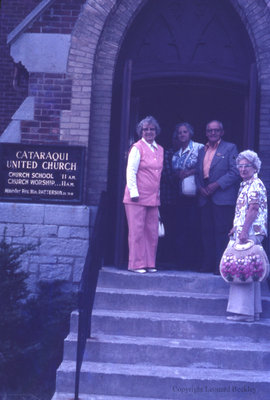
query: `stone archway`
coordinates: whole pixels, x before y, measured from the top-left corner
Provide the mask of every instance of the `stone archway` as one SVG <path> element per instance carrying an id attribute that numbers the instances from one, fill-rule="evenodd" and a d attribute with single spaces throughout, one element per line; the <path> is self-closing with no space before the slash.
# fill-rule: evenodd
<path id="1" fill-rule="evenodd" d="M 114 73 L 117 57 L 127 30 L 137 14 L 145 4 L 147 0 L 87 0 L 73 32 L 68 65 L 68 72 L 73 79 L 73 86 L 71 110 L 63 114 L 61 124 L 70 124 L 70 128 L 62 129 L 62 140 L 67 140 L 71 143 L 78 143 L 89 146 L 88 166 L 87 199 L 90 204 L 97 204 L 99 193 L 107 186 L 107 176 L 112 90 Z M 256 57 L 259 77 L 261 103 L 260 108 L 260 154 L 264 163 L 265 179 L 266 184 L 270 182 L 270 174 L 265 172 L 270 168 L 270 164 L 267 160 L 267 155 L 270 149 L 269 126 L 268 116 L 270 112 L 270 90 L 267 86 L 270 78 L 270 53 L 268 44 L 270 39 L 269 19 L 270 15 L 269 2 L 258 0 L 255 8 L 254 1 L 230 0 L 232 5 L 239 14 L 250 36 Z M 78 129 L 75 124 L 79 124 Z"/>
<path id="2" fill-rule="evenodd" d="M 264 182 L 269 192 L 270 186 L 270 164 L 269 160 L 270 144 L 270 123 L 269 119 L 270 107 L 270 90 L 269 86 L 270 74 L 270 53 L 269 49 L 270 37 L 270 2 L 267 0 L 260 0 L 256 1 L 256 7 L 254 7 L 254 1 L 234 0 L 229 0 L 238 13 L 246 28 L 253 46 L 256 59 L 258 73 L 260 102 L 259 121 L 259 152 L 262 163 L 262 169 L 261 171 Z"/>
<path id="3" fill-rule="evenodd" d="M 87 204 L 96 205 L 101 191 L 106 189 L 109 145 L 109 137 L 112 89 L 114 69 L 120 47 L 126 30 L 136 14 L 144 4 L 146 0 L 95 0 L 97 1 L 87 0 L 79 17 L 73 32 L 67 70 L 73 80 L 71 107 L 70 111 L 64 111 L 61 120 L 61 140 L 74 144 L 80 144 L 88 147 L 88 156 L 87 167 L 88 171 L 87 188 Z"/>

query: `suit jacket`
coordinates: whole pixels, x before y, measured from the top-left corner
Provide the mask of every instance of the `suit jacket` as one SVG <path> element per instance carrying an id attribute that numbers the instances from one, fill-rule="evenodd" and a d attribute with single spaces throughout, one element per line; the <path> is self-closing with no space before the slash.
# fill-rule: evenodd
<path id="1" fill-rule="evenodd" d="M 240 177 L 236 164 L 236 158 L 238 154 L 237 148 L 235 144 L 221 140 L 211 164 L 209 174 L 209 183 L 217 182 L 220 186 L 210 197 L 213 203 L 220 205 L 235 205 L 239 187 Z M 196 180 L 197 188 L 206 186 L 204 181 L 203 172 L 203 162 L 205 154 L 205 148 L 203 148 L 199 151 L 198 158 Z M 199 205 L 201 206 L 206 205 L 207 199 L 199 194 Z"/>

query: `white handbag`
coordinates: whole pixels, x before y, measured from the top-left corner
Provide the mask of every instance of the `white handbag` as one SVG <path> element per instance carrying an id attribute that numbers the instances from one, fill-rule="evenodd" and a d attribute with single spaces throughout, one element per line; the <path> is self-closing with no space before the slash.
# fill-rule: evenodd
<path id="1" fill-rule="evenodd" d="M 158 236 L 160 237 L 164 237 L 165 235 L 165 231 L 164 224 L 160 221 L 159 220 L 158 229 Z"/>
<path id="2" fill-rule="evenodd" d="M 193 175 L 191 175 L 183 179 L 182 184 L 182 194 L 186 195 L 187 196 L 195 196 L 196 194 L 197 188 L 196 190 L 195 176 Z"/>
<path id="3" fill-rule="evenodd" d="M 160 237 L 164 237 L 165 235 L 165 230 L 163 222 L 161 220 L 160 214 L 158 211 L 158 236 Z"/>

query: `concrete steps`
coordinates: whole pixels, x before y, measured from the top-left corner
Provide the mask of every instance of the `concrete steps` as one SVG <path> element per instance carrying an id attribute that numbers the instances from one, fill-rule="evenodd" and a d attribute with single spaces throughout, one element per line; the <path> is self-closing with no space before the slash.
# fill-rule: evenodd
<path id="1" fill-rule="evenodd" d="M 160 271 L 156 274 L 140 274 L 132 273 L 126 270 L 116 269 L 111 267 L 107 267 L 101 270 L 99 278 L 99 287 L 106 288 L 113 288 L 149 290 L 160 290 L 168 292 L 176 292 L 203 293 L 207 294 L 214 293 L 222 293 L 227 296 L 229 290 L 229 286 L 220 276 L 216 276 L 209 273 L 200 273 L 189 271 Z M 269 290 L 268 285 L 264 282 L 262 285 L 262 294 L 269 296 Z"/>
<path id="2" fill-rule="evenodd" d="M 224 320 L 224 317 L 216 316 L 204 316 L 192 314 L 143 312 L 129 311 L 95 310 L 93 314 L 92 326 L 94 335 L 102 333 L 117 335 L 121 334 L 126 335 L 143 336 L 191 339 L 209 339 L 224 340 L 224 337 L 231 340 L 240 340 L 248 338 L 252 341 L 263 341 L 268 342 L 270 337 L 270 325 L 269 321 L 254 323 L 252 324 L 240 323 Z"/>
<path id="3" fill-rule="evenodd" d="M 94 395 L 80 394 L 80 400 L 141 400 L 141 397 L 131 397 L 123 396 L 125 397 L 119 396 L 114 396 L 98 395 Z M 56 393 L 58 394 L 54 396 L 55 399 L 57 395 L 57 400 L 71 400 L 71 394 L 69 393 Z M 150 400 L 159 400 L 161 399 L 149 398 L 147 399 Z"/>
<path id="4" fill-rule="evenodd" d="M 107 288 L 98 288 L 96 295 L 95 303 L 97 309 L 118 310 L 130 310 L 145 311 L 146 306 L 145 305 L 147 301 L 147 310 L 155 312 L 167 312 L 178 313 L 181 309 L 187 314 L 219 315 L 223 316 L 227 306 L 227 295 L 220 293 L 204 293 L 166 292 L 159 290 L 148 290 Z M 270 298 L 263 297 L 263 304 L 264 316 L 270 318 Z"/>
<path id="5" fill-rule="evenodd" d="M 80 396 L 81 400 L 126 400 L 147 399 L 151 400 L 168 399 L 199 400 L 203 399 L 250 400 L 267 400 L 270 390 L 270 298 L 267 284 L 262 285 L 264 316 L 259 322 L 251 323 L 233 322 L 226 320 L 226 305 L 229 286 L 219 277 L 208 274 L 198 274 L 193 272 L 161 271 L 156 274 L 141 275 L 106 267 L 100 273 L 92 320 L 92 336 L 87 342 L 81 375 Z M 65 341 L 64 359 L 57 372 L 57 382 L 54 400 L 71 399 L 74 388 L 78 312 L 73 312 L 71 317 L 70 332 Z"/>
<path id="6" fill-rule="evenodd" d="M 152 397 L 154 392 L 158 393 L 160 399 L 168 399 L 181 398 L 179 394 L 184 395 L 184 399 L 190 398 L 195 399 L 207 398 L 214 399 L 243 399 L 248 397 L 258 400 L 266 400 L 269 387 L 269 371 L 249 371 L 235 370 L 232 375 L 232 370 L 218 369 L 213 369 L 210 371 L 206 368 L 187 368 L 146 365 L 114 364 L 106 363 L 84 362 L 82 367 L 81 376 L 81 391 L 84 393 L 91 391 L 92 394 L 99 394 L 100 386 L 102 386 L 110 395 L 136 397 L 143 399 L 148 399 Z M 59 388 L 64 384 L 65 390 L 71 391 L 73 387 L 72 383 L 74 378 L 75 362 L 64 361 L 58 371 Z M 190 393 L 183 393 L 185 387 Z M 242 392 L 243 398 L 240 395 L 241 390 Z M 192 393 L 197 389 L 197 393 Z M 200 388 L 202 393 L 198 393 Z"/>
<path id="7" fill-rule="evenodd" d="M 239 343 L 230 341 L 212 341 L 183 339 L 172 339 L 145 337 L 117 336 L 100 334 L 88 341 L 85 352 L 84 360 L 100 362 L 132 364 L 143 364 L 150 363 L 154 365 L 162 365 L 167 366 L 196 368 L 200 367 L 209 368 L 242 369 L 253 369 L 265 371 L 269 368 L 270 362 L 270 350 L 263 343 L 243 342 L 240 348 Z M 65 345 L 65 361 L 76 360 L 76 351 L 77 335 L 71 333 L 67 338 Z"/>

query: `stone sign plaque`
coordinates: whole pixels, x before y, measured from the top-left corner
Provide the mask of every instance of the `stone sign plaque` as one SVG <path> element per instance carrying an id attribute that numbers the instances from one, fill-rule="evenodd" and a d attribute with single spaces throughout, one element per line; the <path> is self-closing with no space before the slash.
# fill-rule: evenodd
<path id="1" fill-rule="evenodd" d="M 1 143 L 0 148 L 0 200 L 13 201 L 29 201 L 47 203 L 47 202 L 62 203 L 82 203 L 83 176 L 84 168 L 85 149 L 79 146 L 37 145 L 33 145 L 6 143 Z"/>

